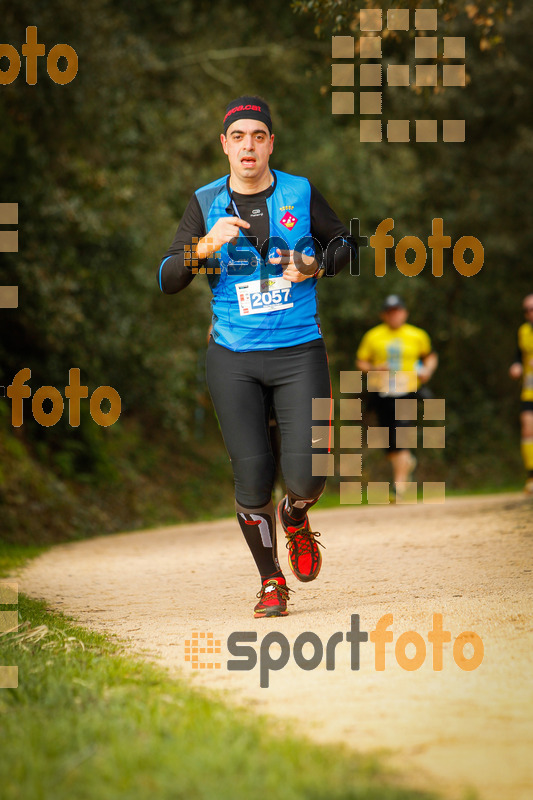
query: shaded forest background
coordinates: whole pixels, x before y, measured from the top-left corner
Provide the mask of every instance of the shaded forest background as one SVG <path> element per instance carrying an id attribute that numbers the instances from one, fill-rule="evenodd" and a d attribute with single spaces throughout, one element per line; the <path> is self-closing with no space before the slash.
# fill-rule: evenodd
<path id="1" fill-rule="evenodd" d="M 466 143 L 360 144 L 357 116 L 331 115 L 331 33 L 358 35 L 358 2 L 272 2 L 258 6 L 239 0 L 218 3 L 157 0 L 59 0 L 38 6 L 28 0 L 1 3 L 1 38 L 21 51 L 27 25 L 35 25 L 47 51 L 57 43 L 69 43 L 79 54 L 79 73 L 69 85 L 59 86 L 47 76 L 45 59 L 39 59 L 37 85 L 26 85 L 24 61 L 18 80 L 0 88 L 0 202 L 19 202 L 19 253 L 0 255 L 2 285 L 19 285 L 19 309 L 0 311 L 0 383 L 7 387 L 18 370 L 30 367 L 32 392 L 46 384 L 64 391 L 70 368 L 78 367 L 90 393 L 100 385 L 112 385 L 122 397 L 122 418 L 108 429 L 95 425 L 83 400 L 81 426 L 69 426 L 67 404 L 61 422 L 46 429 L 34 420 L 27 400 L 23 426 L 12 428 L 10 400 L 0 396 L 0 535 L 7 541 L 49 541 L 233 512 L 231 471 L 205 386 L 203 369 L 211 300 L 205 280 L 199 277 L 180 295 L 164 296 L 156 286 L 156 270 L 193 190 L 228 170 L 218 139 L 227 100 L 243 93 L 261 94 L 271 105 L 276 137 L 272 166 L 309 177 L 345 222 L 359 217 L 363 235 L 371 236 L 382 218 L 393 217 L 395 242 L 408 233 L 427 241 L 433 217 L 441 217 L 452 243 L 465 234 L 478 237 L 485 247 L 485 264 L 478 275 L 465 279 L 453 267 L 449 250 L 442 279 L 432 277 L 429 264 L 416 279 L 400 275 L 390 254 L 387 276 L 375 278 L 372 250 L 363 251 L 360 277 L 345 273 L 319 284 L 320 309 L 336 395 L 340 370 L 353 369 L 356 346 L 364 332 L 376 322 L 384 295 L 399 291 L 411 306 L 411 322 L 428 330 L 441 361 L 430 387 L 436 397 L 446 397 L 446 449 L 420 452 L 420 469 L 425 479 L 445 480 L 448 488 L 495 488 L 519 483 L 518 387 L 506 375 L 515 353 L 522 297 L 531 290 L 531 177 L 533 173 L 531 3 L 439 3 L 439 35 L 466 36 L 467 88 L 384 89 L 384 118 L 466 118 Z M 383 35 L 384 61 L 414 64 L 413 31 Z M 431 7 L 437 3 L 369 2 L 368 7 L 399 8 Z M 364 461 L 374 479 L 388 472 L 376 453 Z"/>

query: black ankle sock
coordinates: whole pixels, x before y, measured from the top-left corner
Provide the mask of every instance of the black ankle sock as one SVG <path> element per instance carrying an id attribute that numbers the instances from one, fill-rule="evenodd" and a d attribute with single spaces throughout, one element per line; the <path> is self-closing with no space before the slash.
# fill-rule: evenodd
<path id="1" fill-rule="evenodd" d="M 286 500 L 282 507 L 283 511 L 284 519 L 288 524 L 293 523 L 299 523 L 305 521 L 309 509 L 316 503 L 319 498 L 304 499 L 292 494 L 289 492 Z"/>
<path id="2" fill-rule="evenodd" d="M 306 516 L 306 511 L 301 509 L 295 508 L 290 506 L 287 501 L 285 501 L 282 508 L 284 521 L 289 525 L 301 522 L 305 520 Z"/>
<path id="3" fill-rule="evenodd" d="M 265 575 L 261 575 L 261 580 L 263 584 L 267 581 L 269 580 L 276 579 L 281 579 L 285 582 L 285 578 L 281 570 L 278 570 L 272 574 Z"/>

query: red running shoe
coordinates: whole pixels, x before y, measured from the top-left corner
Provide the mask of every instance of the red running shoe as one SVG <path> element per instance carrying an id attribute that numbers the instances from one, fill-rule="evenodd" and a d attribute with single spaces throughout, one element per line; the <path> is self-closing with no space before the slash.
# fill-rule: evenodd
<path id="1" fill-rule="evenodd" d="M 322 563 L 322 557 L 315 537 L 321 536 L 319 532 L 312 532 L 307 515 L 304 521 L 295 525 L 287 525 L 284 520 L 283 512 L 286 496 L 278 503 L 278 517 L 288 540 L 286 546 L 289 552 L 289 563 L 292 571 L 299 581 L 306 582 L 314 580 L 319 574 Z"/>
<path id="2" fill-rule="evenodd" d="M 254 609 L 254 617 L 271 617 L 284 616 L 288 615 L 287 606 L 287 602 L 290 590 L 285 583 L 281 583 L 279 579 L 274 578 L 264 582 L 259 593 L 257 595 L 259 602 Z"/>

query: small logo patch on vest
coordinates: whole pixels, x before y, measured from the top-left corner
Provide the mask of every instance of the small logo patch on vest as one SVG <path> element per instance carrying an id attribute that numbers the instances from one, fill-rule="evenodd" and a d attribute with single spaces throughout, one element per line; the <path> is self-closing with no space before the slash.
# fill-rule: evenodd
<path id="1" fill-rule="evenodd" d="M 283 216 L 280 221 L 284 226 L 290 230 L 293 228 L 297 221 L 298 221 L 296 217 L 287 211 Z"/>

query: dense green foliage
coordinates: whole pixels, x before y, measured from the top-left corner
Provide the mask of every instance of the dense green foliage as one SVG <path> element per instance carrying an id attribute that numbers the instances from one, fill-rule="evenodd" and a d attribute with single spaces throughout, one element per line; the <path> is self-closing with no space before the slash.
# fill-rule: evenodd
<path id="1" fill-rule="evenodd" d="M 20 286 L 20 306 L 0 313 L 0 356 L 2 383 L 8 385 L 19 368 L 31 367 L 31 390 L 47 384 L 64 391 L 70 367 L 78 367 L 90 393 L 100 385 L 112 385 L 122 397 L 122 419 L 108 430 L 94 425 L 85 400 L 80 428 L 70 428 L 67 415 L 51 429 L 36 424 L 26 400 L 24 425 L 15 431 L 10 424 L 10 402 L 0 401 L 0 503 L 5 535 L 12 539 L 47 539 L 152 524 L 208 511 L 231 512 L 231 476 L 201 375 L 210 307 L 206 282 L 199 278 L 180 296 L 162 296 L 155 283 L 155 272 L 192 190 L 227 170 L 218 140 L 224 103 L 241 92 L 261 93 L 271 104 L 277 138 L 272 166 L 310 177 L 345 221 L 359 217 L 362 233 L 370 237 L 381 219 L 393 216 L 395 241 L 409 233 L 427 241 L 433 217 L 442 217 L 453 244 L 461 235 L 475 235 L 485 246 L 485 264 L 478 276 L 463 278 L 447 259 L 444 278 L 432 278 L 428 265 L 420 277 L 406 278 L 396 270 L 390 253 L 387 277 L 374 277 L 372 251 L 363 252 L 360 277 L 344 274 L 319 286 L 322 320 L 336 387 L 339 369 L 351 369 L 357 344 L 365 330 L 376 322 L 381 299 L 389 290 L 402 291 L 412 308 L 411 321 L 429 330 L 442 362 L 431 389 L 447 399 L 447 445 L 444 454 L 425 454 L 426 467 L 452 485 L 471 486 L 520 473 L 516 423 L 517 389 L 506 376 L 514 352 L 521 297 L 531 289 L 529 264 L 532 151 L 531 54 L 528 37 L 533 11 L 524 1 L 507 14 L 507 3 L 446 3 L 438 35 L 466 36 L 467 89 L 384 91 L 385 115 L 403 118 L 466 118 L 467 141 L 463 144 L 360 144 L 357 118 L 330 114 L 331 33 L 357 33 L 356 4 L 337 0 L 265 4 L 259 12 L 243 2 L 86 1 L 61 0 L 39 5 L 24 0 L 2 7 L 2 39 L 20 50 L 27 25 L 35 25 L 46 49 L 62 41 L 79 53 L 79 75 L 66 87 L 52 83 L 40 58 L 37 85 L 25 84 L 24 67 L 14 83 L 0 87 L 0 202 L 19 202 L 20 253 L 0 255 L 2 284 Z M 413 60 L 412 32 L 384 39 L 384 58 L 401 63 Z M 415 7 L 416 3 L 388 2 L 387 7 Z"/>

